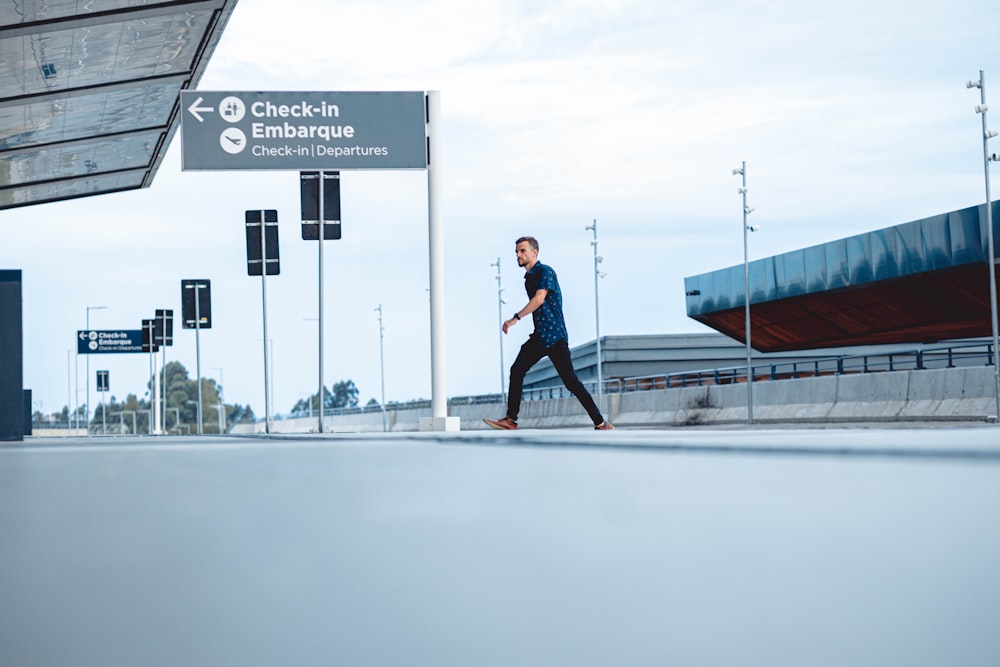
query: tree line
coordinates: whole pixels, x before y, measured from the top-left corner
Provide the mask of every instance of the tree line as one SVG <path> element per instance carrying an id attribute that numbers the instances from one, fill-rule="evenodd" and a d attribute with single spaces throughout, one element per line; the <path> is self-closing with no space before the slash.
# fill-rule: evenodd
<path id="1" fill-rule="evenodd" d="M 185 366 L 180 361 L 170 361 L 159 373 L 166 403 L 164 428 L 171 433 L 196 433 L 198 388 L 196 379 L 191 378 Z M 95 405 L 89 424 L 91 431 L 100 431 L 105 425 L 109 433 L 150 433 L 152 382 L 148 382 L 143 398 L 131 392 L 120 402 L 113 394 L 106 403 Z M 256 422 L 256 416 L 250 405 L 226 404 L 221 399 L 223 388 L 215 379 L 202 377 L 202 411 L 203 433 L 228 432 L 234 424 Z M 339 408 L 357 407 L 359 403 L 359 391 L 354 382 L 349 379 L 334 383 L 330 388 L 323 387 L 323 402 L 324 412 Z M 85 421 L 87 408 L 84 404 L 73 414 L 67 405 L 59 411 L 46 415 L 39 411 L 33 412 L 33 421 L 37 426 L 49 422 L 72 423 Z M 297 417 L 310 416 L 318 413 L 319 391 L 297 401 L 291 409 L 291 416 Z M 379 405 L 373 398 L 368 405 Z M 225 418 L 219 418 L 220 406 Z"/>

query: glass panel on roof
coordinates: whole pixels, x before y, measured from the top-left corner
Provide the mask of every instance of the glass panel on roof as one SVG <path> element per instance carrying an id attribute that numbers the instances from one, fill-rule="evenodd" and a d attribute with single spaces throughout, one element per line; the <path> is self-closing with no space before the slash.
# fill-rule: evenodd
<path id="1" fill-rule="evenodd" d="M 126 136 L 100 139 L 90 142 L 20 152 L 5 159 L 9 169 L 6 174 L 0 174 L 0 185 L 18 185 L 47 180 L 86 175 L 103 172 L 117 171 L 149 166 L 161 132 L 157 130 Z"/>
<path id="2" fill-rule="evenodd" d="M 980 225 L 979 207 L 975 207 L 953 212 L 947 215 L 949 231 L 949 237 L 953 258 L 956 264 L 975 261 L 984 261 L 986 256 L 987 238 L 985 232 L 985 225 Z M 994 217 L 994 222 L 998 218 Z"/>
<path id="3" fill-rule="evenodd" d="M 156 0 L 88 0 L 84 2 L 77 0 L 46 0 L 42 2 L 29 0 L 0 0 L 0 26 L 14 25 L 65 18 L 80 15 L 121 10 L 157 4 L 171 4 Z"/>
<path id="4" fill-rule="evenodd" d="M 49 98 L 32 103 L 0 108 L 0 157 L 2 150 L 72 140 L 91 136 L 125 132 L 141 129 L 166 126 L 175 101 L 179 93 L 181 81 L 151 84 L 114 91 L 96 91 L 90 94 Z"/>
<path id="5" fill-rule="evenodd" d="M 186 72 L 191 70 L 198 47 L 211 22 L 212 10 L 204 10 L 135 20 L 43 32 L 33 35 L 15 36 L 0 40 L 0 89 L 4 97 L 38 94 Z"/>
<path id="6" fill-rule="evenodd" d="M 872 255 L 870 249 L 870 236 L 866 234 L 846 238 L 845 245 L 847 254 L 848 268 L 850 272 L 849 284 L 858 285 L 873 280 L 873 270 Z"/>
<path id="7" fill-rule="evenodd" d="M 775 273 L 779 287 L 778 298 L 797 296 L 807 293 L 805 256 L 802 250 L 796 250 L 774 257 L 775 265 Z"/>
<path id="8" fill-rule="evenodd" d="M 768 282 L 767 278 L 770 271 L 770 262 L 766 259 L 749 262 L 747 269 L 747 277 L 749 278 L 750 296 L 751 303 L 758 303 L 768 300 L 771 296 L 768 291 Z"/>
<path id="9" fill-rule="evenodd" d="M 140 188 L 146 173 L 145 169 L 139 171 L 88 177 L 59 182 L 0 189 L 0 208 L 40 202 L 128 189 Z"/>
<path id="10" fill-rule="evenodd" d="M 873 269 L 873 279 L 880 280 L 897 277 L 898 273 L 896 265 L 895 247 L 892 241 L 894 237 L 891 229 L 877 230 L 869 234 Z"/>
<path id="11" fill-rule="evenodd" d="M 826 284 L 825 289 L 834 289 L 850 285 L 850 275 L 847 245 L 846 240 L 841 239 L 824 245 L 824 262 L 826 270 Z"/>

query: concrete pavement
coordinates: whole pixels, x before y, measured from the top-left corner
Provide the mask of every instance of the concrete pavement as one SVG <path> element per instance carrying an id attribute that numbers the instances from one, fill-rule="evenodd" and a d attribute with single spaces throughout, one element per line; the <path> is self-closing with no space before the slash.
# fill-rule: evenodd
<path id="1" fill-rule="evenodd" d="M 33 439 L 0 448 L 0 665 L 602 665 L 725 664 L 758 665 L 983 665 L 1000 663 L 995 621 L 1000 613 L 1000 440 L 994 426 L 922 428 L 696 429 L 599 433 L 583 429 L 467 433 L 256 437 Z"/>

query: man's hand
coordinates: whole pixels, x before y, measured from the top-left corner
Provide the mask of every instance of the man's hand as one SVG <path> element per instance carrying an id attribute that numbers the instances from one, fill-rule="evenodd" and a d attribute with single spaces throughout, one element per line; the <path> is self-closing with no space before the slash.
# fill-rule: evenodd
<path id="1" fill-rule="evenodd" d="M 503 322 L 502 328 L 503 334 L 507 334 L 510 327 L 511 327 L 519 321 L 517 318 L 511 318 Z"/>

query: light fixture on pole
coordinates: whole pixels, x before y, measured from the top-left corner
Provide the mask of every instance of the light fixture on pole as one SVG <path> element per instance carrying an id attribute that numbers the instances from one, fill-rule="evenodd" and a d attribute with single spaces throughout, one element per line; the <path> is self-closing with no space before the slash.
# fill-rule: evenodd
<path id="1" fill-rule="evenodd" d="M 85 379 L 86 385 L 85 422 L 85 427 L 88 438 L 90 434 L 89 427 L 89 423 L 90 419 L 89 415 L 90 411 L 89 396 L 89 381 L 90 377 L 89 372 L 89 362 L 90 356 L 89 353 L 86 357 L 86 372 Z M 89 335 L 90 329 L 89 319 L 91 310 L 100 310 L 107 309 L 107 306 L 86 306 L 86 329 Z"/>
<path id="2" fill-rule="evenodd" d="M 989 285 L 992 337 L 996 414 L 993 421 L 1000 423 L 1000 353 L 1000 334 L 998 334 L 998 320 L 995 264 L 996 260 L 993 229 L 989 161 L 1000 161 L 1000 155 L 989 153 L 989 139 L 998 135 L 997 131 L 989 130 L 987 126 L 987 109 L 984 70 L 980 70 L 979 81 L 971 80 L 966 83 L 967 88 L 980 88 L 981 103 L 975 107 L 975 111 L 982 116 L 982 137 L 986 202 L 987 254 L 987 262 L 989 270 Z"/>
<path id="3" fill-rule="evenodd" d="M 746 163 L 744 160 L 739 168 L 731 170 L 733 175 L 740 175 L 743 183 L 737 192 L 742 196 L 743 212 L 743 246 L 744 268 L 744 303 L 747 391 L 747 424 L 754 424 L 752 391 L 753 379 L 753 372 L 751 356 L 752 347 L 751 342 L 750 300 L 749 281 L 748 244 L 748 232 L 754 232 L 759 230 L 759 226 L 751 226 L 747 224 L 747 216 L 756 209 L 747 205 Z"/>
<path id="4" fill-rule="evenodd" d="M 384 357 L 384 331 L 382 305 L 380 304 L 375 310 L 378 314 L 379 332 L 380 364 L 381 409 L 383 428 L 383 432 L 387 432 L 387 425 L 385 403 Z"/>
<path id="5" fill-rule="evenodd" d="M 492 263 L 489 265 L 497 268 L 496 278 L 497 282 L 498 309 L 498 320 L 499 324 L 498 328 L 500 360 L 500 382 L 502 403 L 506 403 L 505 380 L 505 370 L 502 327 L 504 319 L 503 316 L 503 305 L 507 303 L 503 296 L 501 265 L 501 260 L 498 256 L 496 263 Z"/>
<path id="6" fill-rule="evenodd" d="M 590 243 L 593 248 L 594 266 L 595 304 L 595 322 L 596 366 L 597 382 L 596 401 L 600 407 L 603 390 L 602 354 L 601 347 L 600 331 L 599 308 L 599 279 L 603 278 L 608 274 L 600 272 L 599 265 L 605 259 L 598 254 L 597 222 L 594 218 L 593 224 L 585 227 L 585 230 L 593 230 L 593 239 Z"/>

